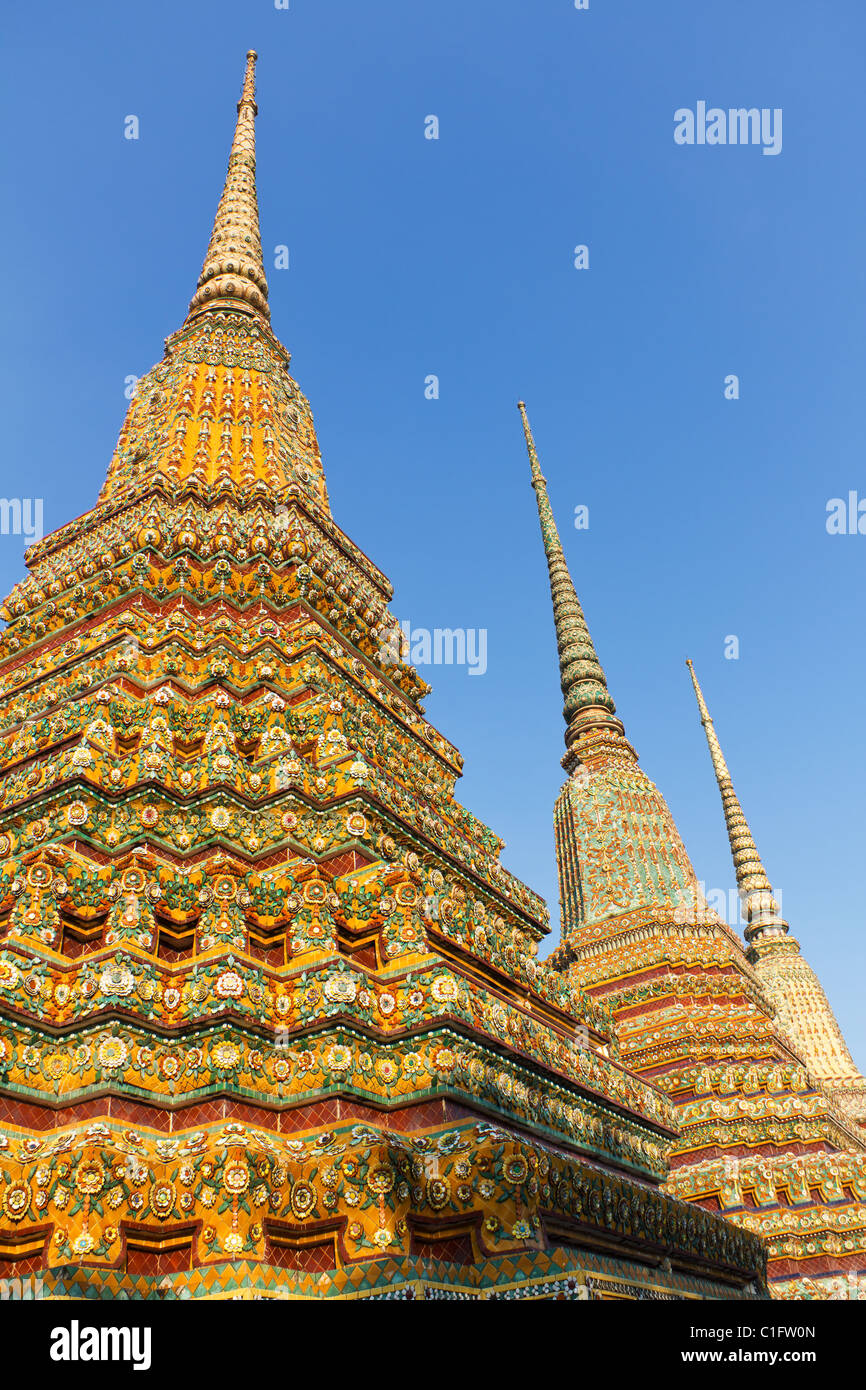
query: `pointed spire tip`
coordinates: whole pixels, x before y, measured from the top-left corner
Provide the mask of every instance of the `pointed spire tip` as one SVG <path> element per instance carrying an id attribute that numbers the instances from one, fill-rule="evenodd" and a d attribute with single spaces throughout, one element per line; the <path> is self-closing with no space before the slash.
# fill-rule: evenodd
<path id="1" fill-rule="evenodd" d="M 750 943 L 766 933 L 775 936 L 788 934 L 788 923 L 780 916 L 780 910 L 732 782 L 729 771 L 692 662 L 687 659 L 696 698 L 721 798 L 738 887 L 747 921 L 746 936 Z"/>
<path id="2" fill-rule="evenodd" d="M 623 725 L 616 717 L 614 702 L 608 690 L 605 676 L 593 645 L 582 609 L 572 582 L 554 517 L 524 402 L 518 402 L 530 465 L 532 486 L 535 491 L 543 544 L 547 561 L 557 640 L 566 729 L 567 758 L 571 759 L 579 736 L 585 732 L 604 729 L 624 737 Z"/>
<path id="3" fill-rule="evenodd" d="M 255 71 L 256 51 L 250 48 L 247 53 L 241 96 L 237 104 L 237 122 L 229 158 L 227 174 L 203 268 L 186 320 L 211 308 L 232 308 L 253 314 L 266 322 L 269 318 L 268 291 L 262 255 L 255 175 Z"/>

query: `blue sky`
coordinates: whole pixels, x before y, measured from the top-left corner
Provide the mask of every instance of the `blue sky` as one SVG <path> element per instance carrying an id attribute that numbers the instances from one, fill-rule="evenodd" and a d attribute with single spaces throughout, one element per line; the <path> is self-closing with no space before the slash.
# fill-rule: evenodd
<path id="1" fill-rule="evenodd" d="M 733 886 L 721 810 L 683 659 L 693 657 L 748 818 L 788 919 L 824 983 L 860 1064 L 866 1064 L 863 853 L 864 719 L 863 571 L 866 536 L 826 534 L 827 500 L 866 488 L 864 463 L 864 186 L 857 156 L 866 124 L 866 11 L 854 0 L 823 6 L 792 0 L 697 6 L 693 0 L 593 0 L 583 13 L 569 0 L 351 0 L 168 4 L 20 7 L 6 15 L 3 265 L 4 496 L 43 497 L 47 531 L 93 505 L 125 411 L 124 378 L 148 370 L 183 317 L 200 268 L 225 168 L 246 48 L 259 50 L 258 172 L 264 247 L 290 246 L 290 270 L 270 272 L 273 321 L 314 408 L 335 518 L 395 582 L 394 614 L 418 627 L 486 628 L 489 667 L 482 677 L 454 667 L 431 668 L 430 716 L 467 759 L 460 798 L 507 840 L 505 863 L 557 906 L 551 808 L 563 775 L 561 704 L 545 568 L 515 400 L 526 398 L 569 561 L 620 713 L 646 769 L 665 793 L 700 876 L 711 889 Z M 674 110 L 697 104 L 783 108 L 783 151 L 674 144 Z M 5 593 L 22 574 L 21 538 L 0 535 L 0 583 Z M 589 270 L 573 269 L 574 245 L 590 246 Z M 724 377 L 739 375 L 740 400 L 724 400 Z M 140 117 L 140 140 L 122 138 L 128 114 Z M 440 139 L 424 140 L 424 118 L 439 116 Z M 589 506 L 589 530 L 571 525 L 578 504 Z M 440 377 L 439 400 L 424 399 L 427 375 Z M 739 637 L 739 660 L 724 659 L 726 636 Z"/>

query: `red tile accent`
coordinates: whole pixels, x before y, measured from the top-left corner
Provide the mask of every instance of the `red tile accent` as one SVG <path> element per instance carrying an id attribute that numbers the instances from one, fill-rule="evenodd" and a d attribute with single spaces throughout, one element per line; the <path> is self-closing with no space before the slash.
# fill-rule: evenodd
<path id="1" fill-rule="evenodd" d="M 280 1114 L 279 1130 L 283 1133 L 290 1133 L 322 1125 L 329 1126 L 335 1125 L 338 1119 L 338 1101 L 335 1099 L 316 1104 L 295 1107 Z"/>
<path id="2" fill-rule="evenodd" d="M 279 1112 L 269 1108 L 253 1106 L 246 1102 L 227 1099 L 223 1103 L 223 1112 L 225 1120 L 233 1120 L 248 1124 L 257 1125 L 267 1129 L 275 1129 Z"/>
<path id="3" fill-rule="evenodd" d="M 318 1273 L 335 1270 L 337 1263 L 333 1238 L 317 1244 L 299 1246 L 277 1245 L 270 1241 L 266 1242 L 265 1260 L 281 1269 L 310 1273 Z"/>
<path id="4" fill-rule="evenodd" d="M 166 1117 L 168 1121 L 167 1128 L 173 1132 L 188 1129 L 194 1129 L 225 1118 L 225 1101 L 221 1099 L 216 1100 L 197 1103 L 184 1108 Z"/>
<path id="5" fill-rule="evenodd" d="M 371 856 L 367 856 L 356 850 L 350 850 L 321 860 L 319 864 L 320 869 L 332 879 L 362 868 L 375 861 Z"/>
<path id="6" fill-rule="evenodd" d="M 471 1266 L 476 1262 L 471 1235 L 467 1232 L 440 1240 L 426 1239 L 413 1235 L 411 1243 L 411 1253 L 429 1260 L 466 1266 Z"/>
<path id="7" fill-rule="evenodd" d="M 108 1101 L 107 1111 L 111 1118 L 125 1120 L 133 1124 L 152 1126 L 168 1120 L 168 1115 L 161 1107 L 121 1097 L 111 1096 Z"/>
<path id="8" fill-rule="evenodd" d="M 31 1273 L 38 1273 L 45 1269 L 46 1259 L 43 1249 L 32 1254 L 19 1256 L 8 1256 L 0 1255 L 0 1279 L 4 1280 L 22 1278 Z"/>
<path id="9" fill-rule="evenodd" d="M 192 1266 L 192 1243 L 190 1242 L 171 1251 L 159 1252 L 137 1247 L 132 1244 L 127 1244 L 126 1270 L 129 1275 L 141 1275 L 152 1276 L 189 1270 Z"/>

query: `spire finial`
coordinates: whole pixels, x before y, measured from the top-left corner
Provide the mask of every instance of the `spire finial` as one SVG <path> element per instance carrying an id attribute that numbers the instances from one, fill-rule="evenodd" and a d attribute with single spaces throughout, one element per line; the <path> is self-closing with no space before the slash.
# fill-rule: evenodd
<path id="1" fill-rule="evenodd" d="M 687 659 L 689 669 L 721 797 L 739 892 L 747 921 L 746 936 L 750 942 L 764 935 L 783 935 L 788 933 L 788 924 L 783 918 L 733 786 L 729 771 L 692 662 Z"/>
<path id="2" fill-rule="evenodd" d="M 605 729 L 623 737 L 623 727 L 615 712 L 615 704 L 608 690 L 605 675 L 594 648 L 582 609 L 572 582 L 555 522 L 524 402 L 519 400 L 518 405 L 522 420 L 548 568 L 558 647 L 566 727 L 567 764 L 580 753 L 576 746 L 579 736 L 593 730 Z"/>
<path id="3" fill-rule="evenodd" d="M 237 107 L 238 115 L 224 189 L 220 200 L 208 249 L 196 291 L 189 308 L 188 319 L 212 307 L 232 307 L 269 319 L 268 290 L 262 258 L 255 174 L 255 73 L 256 51 L 250 50 L 246 56 L 246 67 L 241 96 Z"/>

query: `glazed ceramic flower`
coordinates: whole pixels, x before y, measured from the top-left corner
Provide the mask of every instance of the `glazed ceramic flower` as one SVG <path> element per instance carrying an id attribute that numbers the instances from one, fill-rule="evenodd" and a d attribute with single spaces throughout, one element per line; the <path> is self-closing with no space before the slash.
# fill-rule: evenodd
<path id="1" fill-rule="evenodd" d="M 393 1188 L 395 1180 L 391 1168 L 380 1167 L 373 1168 L 368 1176 L 367 1182 L 371 1191 L 378 1195 L 388 1194 Z"/>
<path id="2" fill-rule="evenodd" d="M 109 1035 L 105 1037 L 98 1043 L 96 1054 L 98 1064 L 105 1070 L 118 1070 L 125 1065 L 129 1057 L 129 1050 L 123 1039 Z"/>
<path id="3" fill-rule="evenodd" d="M 50 1053 L 45 1059 L 44 1068 L 47 1075 L 54 1080 L 59 1080 L 63 1078 L 69 1070 L 70 1062 L 68 1055 L 62 1052 Z"/>
<path id="4" fill-rule="evenodd" d="M 433 1056 L 433 1063 L 437 1070 L 444 1071 L 449 1071 L 454 1067 L 455 1061 L 455 1055 L 451 1048 L 443 1047 L 436 1050 Z"/>
<path id="5" fill-rule="evenodd" d="M 250 1174 L 246 1165 L 238 1162 L 233 1162 L 226 1165 L 223 1175 L 223 1187 L 231 1194 L 238 1195 L 246 1191 L 250 1183 Z"/>
<path id="6" fill-rule="evenodd" d="M 215 985 L 215 993 L 221 998 L 241 998 L 244 992 L 244 982 L 236 971 L 229 970 L 222 973 L 218 978 Z"/>
<path id="7" fill-rule="evenodd" d="M 0 987 L 10 989 L 14 989 L 20 978 L 20 972 L 11 964 L 4 961 L 0 961 Z"/>
<path id="8" fill-rule="evenodd" d="M 457 995 L 457 986 L 455 981 L 449 977 L 439 976 L 434 979 L 431 986 L 431 992 L 434 999 L 438 1002 L 450 1002 L 456 999 Z"/>
<path id="9" fill-rule="evenodd" d="M 521 1155 L 513 1155 L 504 1161 L 503 1170 L 505 1176 L 510 1182 L 518 1184 L 523 1182 L 526 1178 L 528 1173 L 528 1166 L 525 1158 Z"/>
<path id="10" fill-rule="evenodd" d="M 104 1170 L 99 1162 L 94 1159 L 81 1161 L 78 1167 L 75 1180 L 78 1191 L 88 1195 L 96 1195 L 102 1190 L 105 1180 Z"/>
<path id="11" fill-rule="evenodd" d="M 170 1216 L 174 1208 L 176 1199 L 176 1191 L 173 1183 L 166 1181 L 161 1181 L 153 1185 L 150 1195 L 150 1208 L 159 1219 L 164 1220 Z"/>
<path id="12" fill-rule="evenodd" d="M 291 1193 L 290 1202 L 293 1213 L 299 1219 L 304 1219 L 314 1210 L 316 1203 L 316 1196 L 315 1189 L 308 1183 L 300 1181 L 293 1185 Z"/>
<path id="13" fill-rule="evenodd" d="M 351 1067 L 352 1059 L 352 1052 L 350 1048 L 340 1045 L 335 1045 L 329 1049 L 325 1057 L 326 1064 L 332 1071 L 346 1071 Z"/>
<path id="14" fill-rule="evenodd" d="M 443 1209 L 451 1200 L 451 1190 L 449 1181 L 443 1177 L 432 1177 L 427 1181 L 426 1192 L 427 1200 L 432 1209 L 437 1211 Z"/>
<path id="15" fill-rule="evenodd" d="M 241 1060 L 242 1054 L 237 1045 L 229 1041 L 222 1041 L 215 1046 L 212 1053 L 213 1060 L 220 1070 L 230 1070 L 236 1067 Z"/>
<path id="16" fill-rule="evenodd" d="M 2 1208 L 7 1217 L 12 1221 L 17 1223 L 23 1219 L 29 1209 L 31 1200 L 31 1189 L 28 1183 L 20 1180 L 10 1183 L 4 1190 L 2 1198 Z"/>

